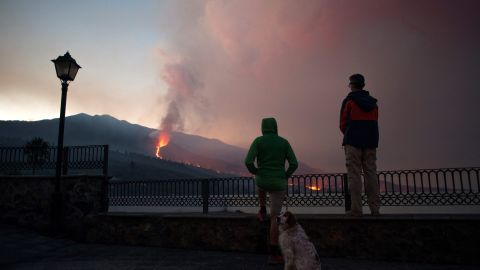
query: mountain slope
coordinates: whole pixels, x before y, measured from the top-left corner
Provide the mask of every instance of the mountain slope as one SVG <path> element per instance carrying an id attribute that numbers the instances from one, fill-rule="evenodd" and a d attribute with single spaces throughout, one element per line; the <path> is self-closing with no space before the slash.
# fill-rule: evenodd
<path id="1" fill-rule="evenodd" d="M 158 130 L 153 129 L 119 120 L 107 115 L 100 115 L 91 116 L 84 113 L 66 117 L 65 124 L 65 145 L 78 145 L 109 144 L 111 150 L 126 153 L 136 153 L 147 156 L 154 157 L 158 136 Z M 211 139 L 179 132 L 172 132 L 169 145 L 161 148 L 162 158 L 195 165 L 225 173 L 240 175 L 249 175 L 242 162 L 248 150 L 242 148 L 226 144 L 216 139 Z M 51 145 L 56 145 L 58 126 L 58 119 L 51 119 L 31 122 L 23 121 L 0 121 L 0 137 L 7 138 L 17 138 L 25 141 L 37 136 L 49 141 Z M 298 173 L 310 173 L 315 171 L 301 162 Z"/>

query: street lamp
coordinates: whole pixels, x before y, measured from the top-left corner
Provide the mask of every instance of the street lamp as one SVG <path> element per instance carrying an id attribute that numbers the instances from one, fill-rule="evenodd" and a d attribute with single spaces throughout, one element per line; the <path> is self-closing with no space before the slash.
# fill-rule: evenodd
<path id="1" fill-rule="evenodd" d="M 65 114 L 66 100 L 69 81 L 73 81 L 80 67 L 67 51 L 65 55 L 57 57 L 57 59 L 52 60 L 55 66 L 57 77 L 60 79 L 62 88 L 61 106 L 59 124 L 59 128 L 57 148 L 56 173 L 55 178 L 55 187 L 53 196 L 52 215 L 54 224 L 59 226 L 61 224 L 62 212 L 62 200 L 60 188 L 60 182 L 62 165 L 63 155 L 63 146 L 64 130 Z"/>

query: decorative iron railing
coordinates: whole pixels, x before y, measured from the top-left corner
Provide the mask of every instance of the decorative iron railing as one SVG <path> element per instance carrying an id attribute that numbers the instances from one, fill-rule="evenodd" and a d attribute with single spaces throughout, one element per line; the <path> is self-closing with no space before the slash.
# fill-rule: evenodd
<path id="1" fill-rule="evenodd" d="M 58 147 L 31 148 L 21 147 L 0 147 L 0 174 L 46 174 L 54 174 L 56 165 Z M 108 145 L 91 145 L 89 146 L 69 146 L 63 148 L 62 171 L 63 175 L 76 172 L 84 172 L 87 170 L 98 170 L 102 175 L 107 175 L 108 171 Z"/>
<path id="2" fill-rule="evenodd" d="M 476 167 L 474 168 L 457 168 L 435 169 L 410 170 L 396 171 L 384 171 L 378 173 L 382 201 L 382 205 L 389 206 L 406 205 L 404 206 L 427 205 L 480 205 L 480 181 L 479 174 L 480 168 Z M 366 199 L 364 195 L 364 204 L 366 204 Z"/>
<path id="3" fill-rule="evenodd" d="M 258 199 L 254 179 L 250 177 L 198 179 L 159 180 L 109 181 L 108 196 L 110 206 L 159 206 L 182 207 L 203 207 L 203 212 L 207 213 L 209 207 L 251 207 L 258 206 Z M 480 205 L 480 199 L 480 168 L 450 168 L 444 169 L 407 170 L 395 171 L 382 171 L 377 174 L 380 187 L 380 195 L 383 206 L 418 206 L 441 205 Z M 348 207 L 349 201 L 348 180 L 346 174 L 313 174 L 311 175 L 296 175 L 291 177 L 288 182 L 287 193 L 288 198 L 284 203 L 294 207 L 329 206 Z M 364 205 L 367 199 L 363 195 Z"/>

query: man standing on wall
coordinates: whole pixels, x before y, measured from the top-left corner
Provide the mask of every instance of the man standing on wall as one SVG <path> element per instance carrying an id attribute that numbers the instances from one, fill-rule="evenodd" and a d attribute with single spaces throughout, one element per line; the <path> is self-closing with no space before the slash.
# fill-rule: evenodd
<path id="1" fill-rule="evenodd" d="M 344 136 L 342 145 L 344 146 L 346 158 L 346 164 L 351 195 L 351 210 L 347 214 L 353 216 L 362 216 L 362 200 L 361 196 L 362 186 L 361 174 L 363 169 L 364 179 L 364 185 L 369 207 L 372 215 L 379 215 L 380 200 L 379 199 L 379 186 L 376 171 L 376 149 L 378 146 L 379 137 L 378 120 L 378 111 L 377 100 L 371 96 L 368 91 L 364 90 L 365 82 L 364 76 L 360 74 L 354 74 L 349 77 L 349 86 L 351 91 L 342 102 L 340 117 L 340 129 Z"/>
<path id="2" fill-rule="evenodd" d="M 280 214 L 285 195 L 289 177 L 294 173 L 298 166 L 297 160 L 293 150 L 288 140 L 278 136 L 278 129 L 276 120 L 273 118 L 263 118 L 261 126 L 262 136 L 258 137 L 252 142 L 245 160 L 245 164 L 247 168 L 255 177 L 255 182 L 257 186 L 259 198 L 260 210 L 257 216 L 260 220 L 266 219 L 266 194 L 269 193 L 270 197 L 270 242 L 268 264 L 279 264 L 283 263 L 283 259 L 279 245 L 279 233 L 277 221 L 277 216 Z M 285 170 L 285 162 L 288 161 L 289 165 L 287 170 Z M 255 167 L 255 160 L 257 164 Z"/>

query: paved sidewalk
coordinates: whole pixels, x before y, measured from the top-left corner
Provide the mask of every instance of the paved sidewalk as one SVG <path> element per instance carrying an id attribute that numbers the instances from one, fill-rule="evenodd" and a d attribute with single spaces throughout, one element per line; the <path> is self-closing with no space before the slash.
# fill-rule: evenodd
<path id="1" fill-rule="evenodd" d="M 169 249 L 154 247 L 125 246 L 93 244 L 85 244 L 65 239 L 58 239 L 40 235 L 34 232 L 13 226 L 0 224 L 0 269 L 47 269 L 51 270 L 86 269 L 99 269 L 103 270 L 116 269 L 125 270 L 130 269 L 201 270 L 199 269 L 218 270 L 222 269 L 235 270 L 246 269 L 244 270 L 264 269 L 281 270 L 282 266 L 267 266 L 266 261 L 266 256 L 261 254 L 209 251 Z M 479 267 L 471 266 L 441 265 L 381 262 L 338 258 L 321 258 L 323 270 L 451 270 L 470 270 L 479 269 Z"/>

